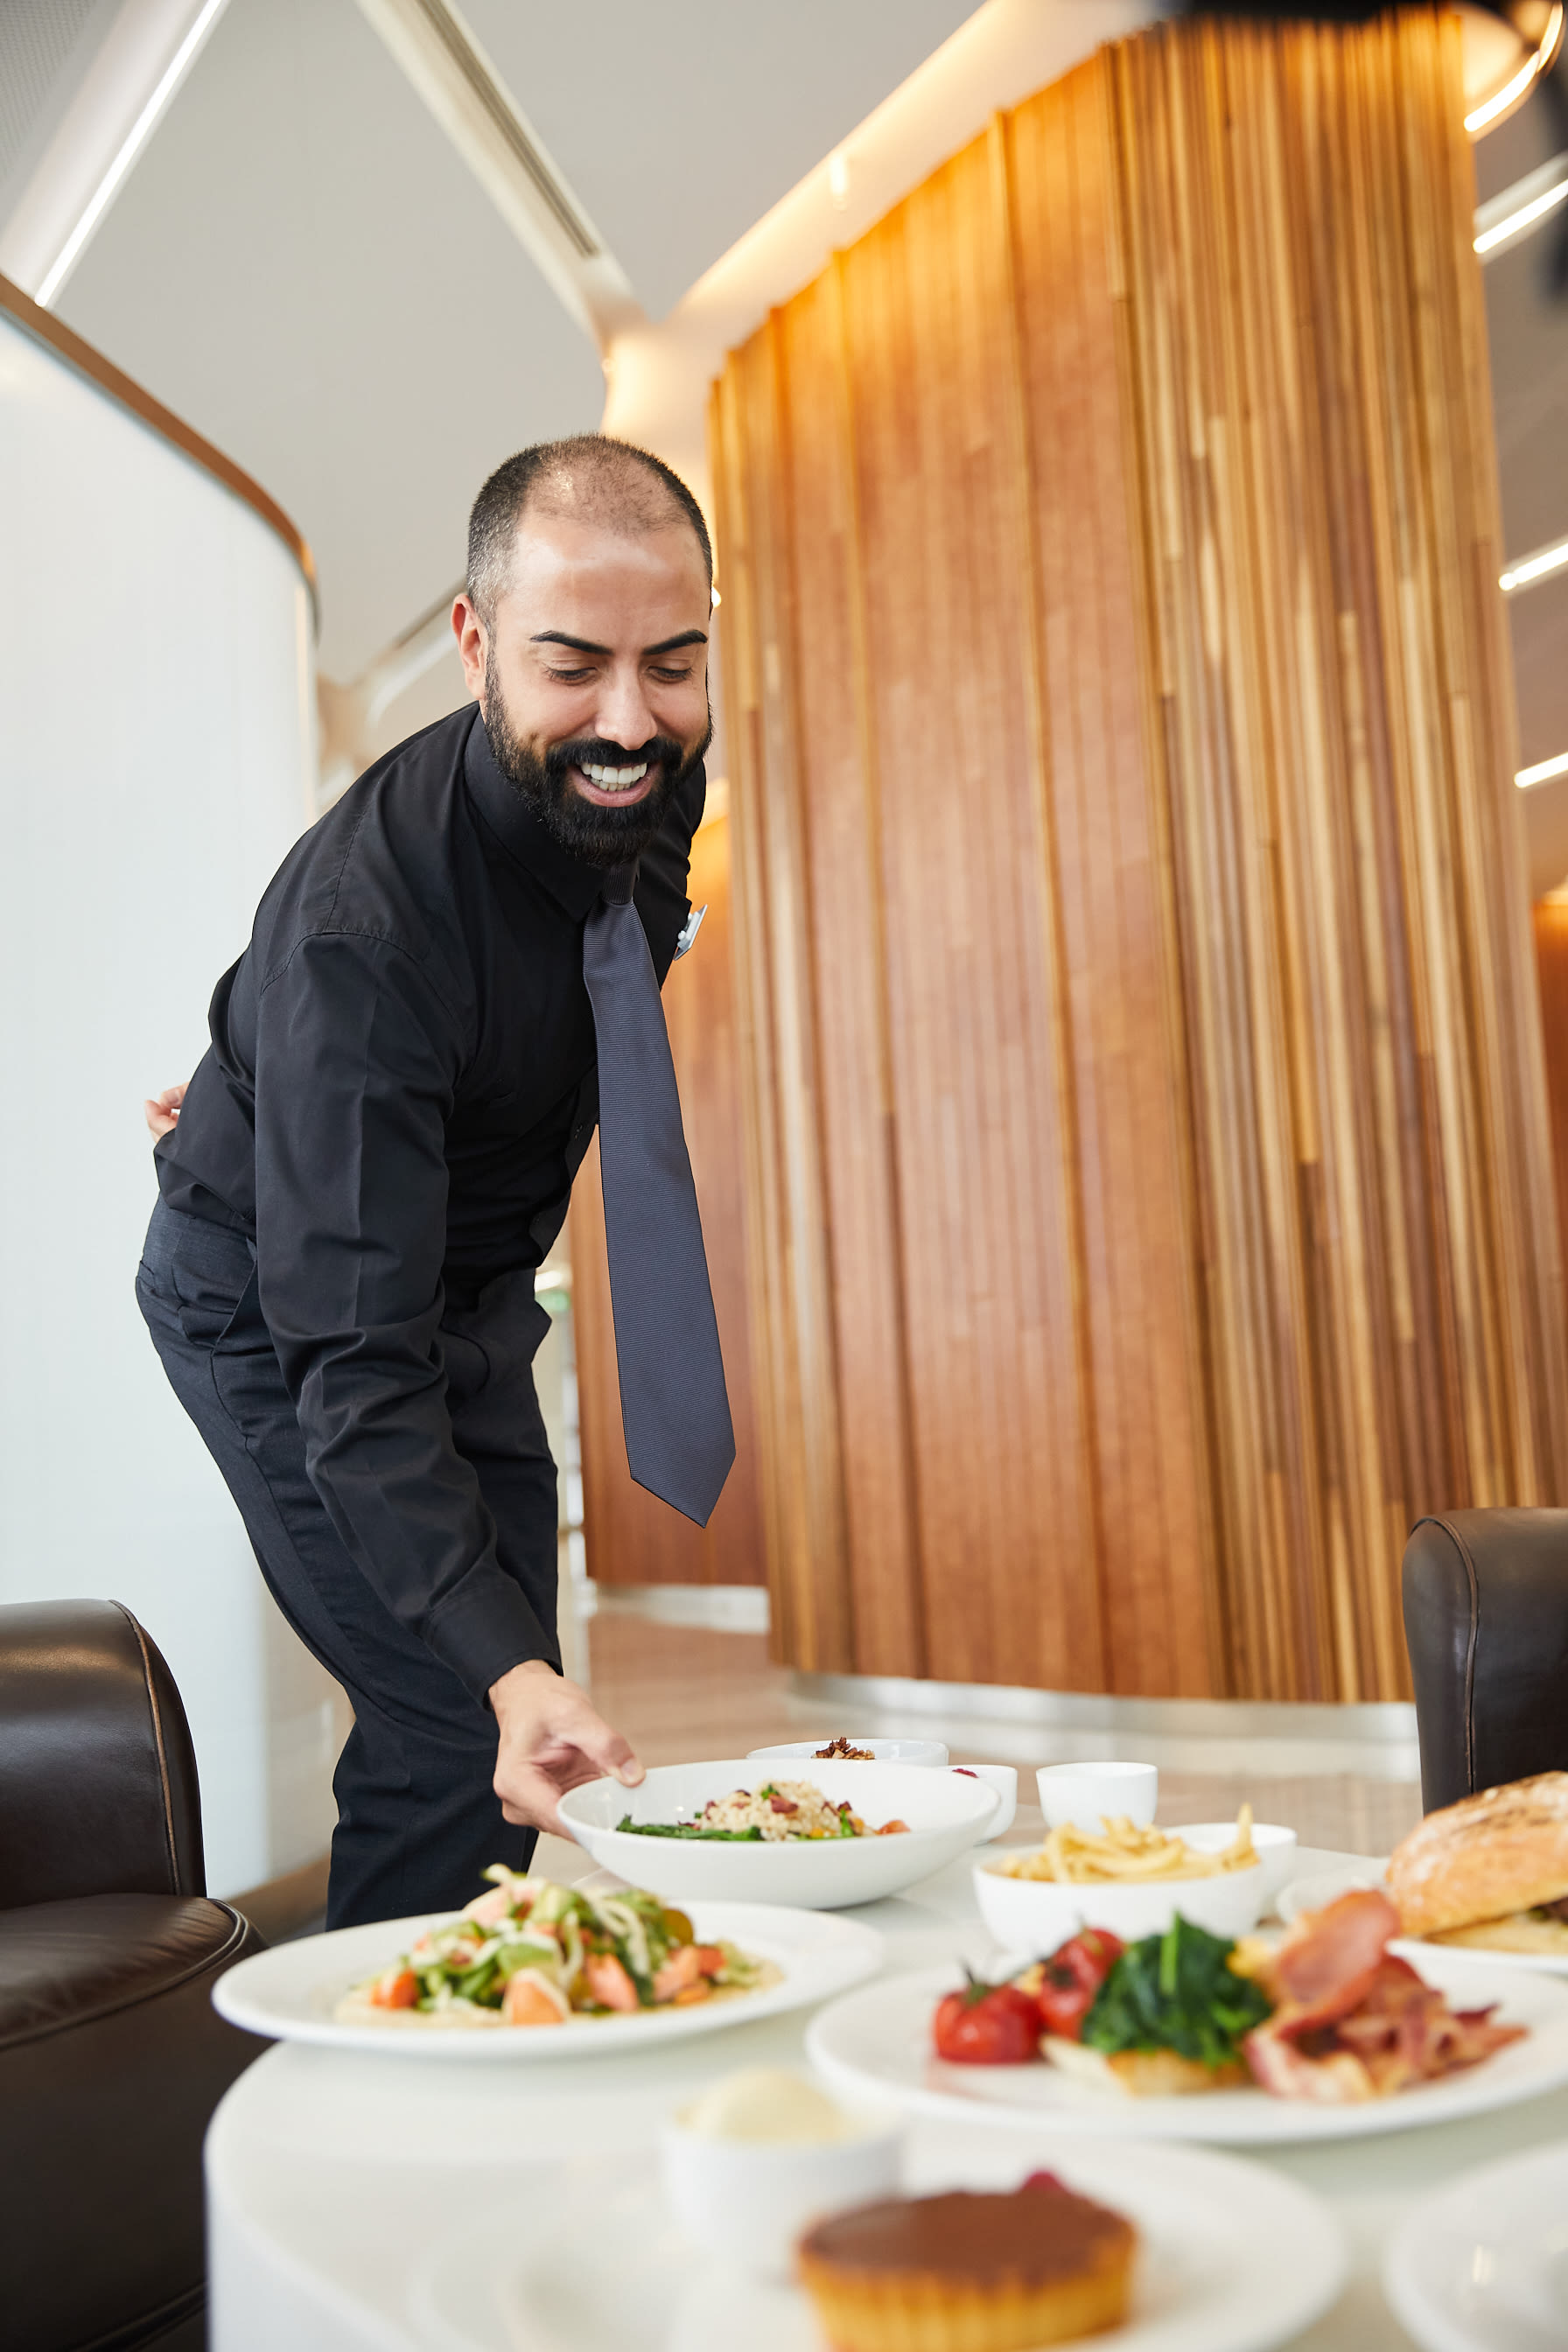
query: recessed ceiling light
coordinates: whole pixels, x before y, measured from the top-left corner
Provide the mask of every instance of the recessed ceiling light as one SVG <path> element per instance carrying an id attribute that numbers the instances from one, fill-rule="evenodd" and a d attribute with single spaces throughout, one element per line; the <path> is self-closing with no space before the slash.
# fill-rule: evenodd
<path id="1" fill-rule="evenodd" d="M 1542 549 L 1506 570 L 1500 576 L 1500 585 L 1505 593 L 1511 593 L 1568 565 L 1568 539 Z"/>

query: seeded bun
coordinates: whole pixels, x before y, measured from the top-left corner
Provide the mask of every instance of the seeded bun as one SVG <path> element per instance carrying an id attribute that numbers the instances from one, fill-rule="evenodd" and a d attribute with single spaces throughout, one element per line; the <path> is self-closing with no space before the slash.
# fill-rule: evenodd
<path id="1" fill-rule="evenodd" d="M 1387 1883 L 1406 1935 L 1433 1935 L 1530 1910 L 1568 1896 L 1568 1773 L 1560 1770 L 1495 1788 L 1429 1814 L 1395 1851 L 1388 1867 Z"/>

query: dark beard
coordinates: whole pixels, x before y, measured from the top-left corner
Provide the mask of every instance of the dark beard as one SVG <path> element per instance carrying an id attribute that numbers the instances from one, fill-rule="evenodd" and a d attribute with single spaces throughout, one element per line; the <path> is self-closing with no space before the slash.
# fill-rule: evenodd
<path id="1" fill-rule="evenodd" d="M 700 764 L 712 737 L 711 715 L 702 740 L 689 758 L 676 740 L 658 735 L 635 750 L 588 737 L 552 746 L 542 760 L 514 735 L 494 673 L 487 665 L 484 727 L 496 765 L 562 847 L 588 864 L 607 870 L 633 862 L 642 855 L 663 825 L 674 793 Z M 639 801 L 623 809 L 587 802 L 570 781 L 569 770 L 584 763 L 621 767 L 644 759 L 659 770 L 649 790 Z"/>

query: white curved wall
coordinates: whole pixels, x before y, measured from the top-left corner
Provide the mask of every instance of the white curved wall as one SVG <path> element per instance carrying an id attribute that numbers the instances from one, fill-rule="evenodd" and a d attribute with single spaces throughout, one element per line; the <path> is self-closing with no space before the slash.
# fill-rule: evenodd
<path id="1" fill-rule="evenodd" d="M 0 1165 L 0 1601 L 103 1594 L 131 1605 L 168 1656 L 192 1720 L 202 1780 L 210 1886 L 219 1894 L 258 1882 L 321 1853 L 330 1832 L 334 1689 L 276 1616 L 221 1480 L 165 1383 L 135 1305 L 132 1278 L 156 1191 L 141 1098 L 189 1074 L 202 1050 L 212 983 L 245 945 L 257 897 L 311 812 L 314 786 L 312 648 L 307 593 L 291 554 L 252 509 L 32 338 L 0 316 L 0 1085 L 6 1143 Z"/>

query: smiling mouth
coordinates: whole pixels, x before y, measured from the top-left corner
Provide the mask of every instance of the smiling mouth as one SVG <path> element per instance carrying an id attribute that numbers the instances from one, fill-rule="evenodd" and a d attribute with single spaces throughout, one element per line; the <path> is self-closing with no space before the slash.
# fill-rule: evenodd
<path id="1" fill-rule="evenodd" d="M 570 772 L 581 796 L 599 805 L 632 805 L 647 795 L 658 772 L 656 764 L 645 760 L 616 767 L 590 762 L 574 767 Z"/>

